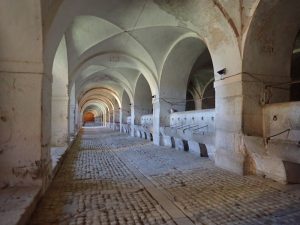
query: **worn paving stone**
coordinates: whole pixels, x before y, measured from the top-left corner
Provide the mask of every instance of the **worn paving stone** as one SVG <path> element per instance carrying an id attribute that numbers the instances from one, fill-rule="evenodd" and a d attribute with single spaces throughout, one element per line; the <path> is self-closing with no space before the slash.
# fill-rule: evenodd
<path id="1" fill-rule="evenodd" d="M 197 224 L 257 224 L 300 224 L 300 198 L 292 193 L 285 192 L 286 186 L 263 178 L 252 176 L 240 176 L 221 169 L 214 166 L 214 163 L 204 158 L 198 158 L 194 155 L 167 148 L 154 146 L 150 144 L 142 148 L 130 147 L 117 152 L 121 157 L 129 161 L 145 174 L 151 177 L 156 183 L 170 194 L 177 206 Z"/>
<path id="2" fill-rule="evenodd" d="M 87 128 L 81 135 L 67 154 L 62 167 L 38 207 L 31 220 L 30 224 L 128 224 L 176 224 L 159 203 L 159 199 L 154 199 L 140 181 L 125 164 L 129 162 L 157 185 L 157 189 L 162 189 L 168 193 L 168 198 L 190 218 L 196 224 L 239 224 L 243 225 L 266 224 L 300 224 L 300 198 L 286 190 L 285 186 L 262 178 L 251 176 L 239 176 L 215 167 L 211 161 L 188 153 L 164 147 L 159 147 L 142 139 L 134 138 L 105 128 L 97 129 Z"/>
<path id="3" fill-rule="evenodd" d="M 119 158 L 107 146 L 105 137 L 119 136 L 107 130 L 102 136 L 93 137 L 88 134 L 93 132 L 87 131 L 76 141 L 74 145 L 67 154 L 63 164 L 53 182 L 38 206 L 29 224 L 39 224 L 43 225 L 52 224 L 116 224 L 142 224 L 166 224 L 171 225 L 175 224 L 168 214 L 161 208 L 156 200 L 148 193 L 140 182 Z M 131 141 L 131 145 L 135 143 L 139 144 L 142 141 L 137 139 L 135 141 Z"/>

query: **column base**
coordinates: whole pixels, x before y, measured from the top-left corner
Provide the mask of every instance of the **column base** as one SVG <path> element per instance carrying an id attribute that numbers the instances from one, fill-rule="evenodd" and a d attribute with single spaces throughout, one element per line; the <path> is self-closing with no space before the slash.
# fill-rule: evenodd
<path id="1" fill-rule="evenodd" d="M 223 149 L 218 149 L 216 150 L 215 159 L 215 164 L 216 166 L 229 171 L 236 173 L 240 175 L 244 175 L 244 155 L 240 153 L 235 153 L 237 152 L 230 151 Z"/>

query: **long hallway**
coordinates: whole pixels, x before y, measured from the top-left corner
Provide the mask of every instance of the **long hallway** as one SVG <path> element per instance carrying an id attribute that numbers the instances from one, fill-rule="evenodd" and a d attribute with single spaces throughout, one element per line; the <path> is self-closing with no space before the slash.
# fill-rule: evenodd
<path id="1" fill-rule="evenodd" d="M 37 208 L 30 221 L 31 225 L 66 224 L 114 225 L 153 224 L 180 224 L 184 225 L 195 224 L 300 224 L 300 196 L 289 187 L 263 178 L 237 175 L 218 168 L 209 160 L 189 153 L 165 147 L 156 146 L 143 139 L 134 138 L 106 128 L 85 127 L 82 131 L 67 154 L 59 171 Z"/>

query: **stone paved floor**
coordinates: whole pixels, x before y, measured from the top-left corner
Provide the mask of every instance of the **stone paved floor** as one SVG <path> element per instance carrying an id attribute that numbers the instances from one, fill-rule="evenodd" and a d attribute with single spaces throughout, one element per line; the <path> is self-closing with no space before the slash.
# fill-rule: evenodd
<path id="1" fill-rule="evenodd" d="M 53 224 L 127 224 L 131 225 L 138 224 L 186 224 L 240 224 L 244 225 L 251 224 L 300 224 L 300 198 L 297 192 L 288 192 L 286 186 L 261 178 L 248 176 L 242 177 L 217 168 L 207 159 L 196 157 L 195 155 L 164 147 L 158 147 L 142 139 L 134 138 L 103 128 L 86 128 L 67 154 L 62 166 L 46 194 L 40 203 L 30 222 L 31 225 L 38 224 L 44 225 Z"/>

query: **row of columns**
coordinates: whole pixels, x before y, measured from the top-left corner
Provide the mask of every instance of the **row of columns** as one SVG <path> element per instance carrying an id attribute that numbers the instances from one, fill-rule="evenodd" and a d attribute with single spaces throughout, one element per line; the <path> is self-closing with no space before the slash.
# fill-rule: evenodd
<path id="1" fill-rule="evenodd" d="M 262 86 L 260 82 L 251 79 L 246 75 L 242 73 L 237 75 L 223 80 L 215 80 L 216 102 L 216 141 L 215 145 L 216 149 L 216 153 L 215 162 L 217 166 L 221 167 L 240 174 L 243 174 L 245 151 L 243 143 L 243 135 L 249 135 L 262 136 L 262 120 L 260 111 L 262 110 L 260 103 Z M 170 125 L 170 106 L 158 98 L 154 98 L 152 102 L 153 104 L 153 143 L 160 146 L 162 143 L 160 132 L 160 127 Z M 134 136 L 135 114 L 135 109 L 134 104 L 131 104 L 131 120 L 130 124 L 131 132 L 131 136 Z M 122 110 L 120 110 L 120 121 L 122 121 Z"/>
<path id="2" fill-rule="evenodd" d="M 261 85 L 253 80 L 249 80 L 249 77 L 242 74 L 222 80 L 215 81 L 216 101 L 216 144 L 215 142 L 216 152 L 215 163 L 220 167 L 242 174 L 245 155 L 243 143 L 243 137 L 248 131 L 250 135 L 262 136 L 262 122 L 260 110 L 261 108 L 260 102 L 261 94 Z M 158 98 L 154 98 L 152 102 L 153 106 L 153 141 L 157 146 L 162 144 L 160 132 L 160 127 L 170 125 L 170 114 L 169 110 L 170 106 Z M 78 107 L 74 101 L 70 100 L 69 113 L 69 132 L 67 128 L 63 134 L 68 132 L 70 136 L 74 135 L 81 126 L 82 122 Z M 104 113 L 103 118 L 103 122 L 110 124 L 115 130 L 117 122 L 121 124 L 118 130 L 122 131 L 122 125 L 124 122 L 124 116 L 128 116 L 120 109 Z M 129 125 L 131 129 L 130 135 L 134 137 L 135 115 L 135 108 L 132 102 L 130 116 L 131 120 Z M 245 89 L 247 86 L 252 88 Z M 75 126 L 73 121 L 76 121 Z"/>

